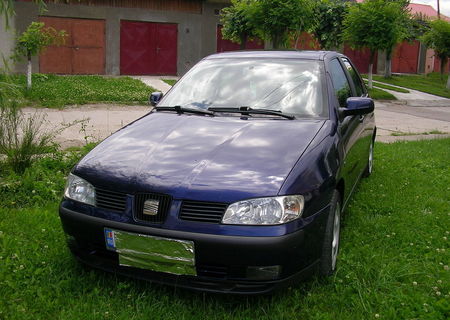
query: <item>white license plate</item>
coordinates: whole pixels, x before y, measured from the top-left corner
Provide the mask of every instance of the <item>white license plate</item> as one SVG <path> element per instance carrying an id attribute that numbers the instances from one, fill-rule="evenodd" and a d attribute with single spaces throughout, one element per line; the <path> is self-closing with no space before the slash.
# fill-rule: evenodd
<path id="1" fill-rule="evenodd" d="M 126 266 L 180 275 L 191 275 L 196 276 L 194 241 L 173 239 L 146 235 L 105 228 L 104 231 L 106 246 L 108 250 L 116 251 L 119 256 L 119 265 Z"/>

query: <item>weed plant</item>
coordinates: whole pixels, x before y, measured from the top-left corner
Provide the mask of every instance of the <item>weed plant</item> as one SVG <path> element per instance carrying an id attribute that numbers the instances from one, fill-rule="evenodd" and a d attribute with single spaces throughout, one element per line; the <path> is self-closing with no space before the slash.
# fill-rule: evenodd
<path id="1" fill-rule="evenodd" d="M 26 117 L 22 112 L 15 101 L 11 99 L 1 106 L 0 111 L 0 155 L 6 156 L 6 161 L 15 173 L 22 174 L 26 168 L 30 167 L 34 158 L 45 153 L 53 152 L 58 148 L 53 142 L 55 132 L 46 131 L 43 127 L 45 119 L 42 115 L 36 112 L 33 116 Z"/>
<path id="2" fill-rule="evenodd" d="M 83 155 L 93 148 L 94 144 L 88 144 L 82 148 L 69 151 L 56 151 L 46 154 L 32 162 L 29 167 L 25 168 L 23 172 L 19 174 L 14 171 L 7 163 L 0 163 L 0 207 L 9 208 L 31 207 L 42 206 L 49 203 L 56 202 L 61 198 L 67 175 L 71 169 Z"/>

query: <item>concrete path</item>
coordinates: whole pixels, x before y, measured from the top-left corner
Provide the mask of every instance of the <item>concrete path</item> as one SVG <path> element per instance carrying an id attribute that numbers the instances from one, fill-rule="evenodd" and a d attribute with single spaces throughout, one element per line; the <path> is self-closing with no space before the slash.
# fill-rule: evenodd
<path id="1" fill-rule="evenodd" d="M 394 85 L 388 84 L 388 85 L 408 90 L 410 93 L 402 93 L 382 88 L 380 88 L 392 94 L 399 100 L 389 101 L 376 101 L 376 108 L 375 113 L 378 130 L 377 135 L 377 140 L 383 142 L 390 142 L 404 140 L 430 139 L 450 136 L 450 99 Z M 430 134 L 430 132 L 439 132 L 444 134 Z M 385 84 L 378 81 L 374 81 L 375 88 L 377 83 Z"/>
<path id="2" fill-rule="evenodd" d="M 64 149 L 75 146 L 81 146 L 89 142 L 101 141 L 112 133 L 118 130 L 124 126 L 148 113 L 152 108 L 148 106 L 122 106 L 102 104 L 67 107 L 61 110 L 42 108 L 37 109 L 33 108 L 26 108 L 22 109 L 26 115 L 45 118 L 43 126 L 48 131 L 59 131 L 55 138 L 56 142 Z M 67 125 L 69 127 L 63 130 Z"/>
<path id="3" fill-rule="evenodd" d="M 373 81 L 375 88 L 377 83 L 379 84 L 383 84 L 407 90 L 410 92 L 408 93 L 403 93 L 383 88 L 379 88 L 395 96 L 398 100 L 415 102 L 419 107 L 422 102 L 427 101 L 425 102 L 433 101 L 439 101 L 445 103 L 449 103 L 450 107 L 450 99 L 430 94 L 415 90 L 398 86 L 385 83 L 377 81 Z M 416 101 L 420 101 L 418 105 Z"/>
<path id="4" fill-rule="evenodd" d="M 439 97 L 409 89 L 411 94 L 402 94 L 391 91 L 402 100 L 392 101 L 376 101 L 375 117 L 378 129 L 377 134 L 377 141 L 384 142 L 438 138 L 450 136 L 450 99 Z M 44 125 L 48 130 L 60 130 L 55 140 L 64 148 L 75 146 L 80 146 L 88 142 L 101 140 L 134 120 L 143 116 L 151 110 L 151 106 L 126 106 L 101 104 L 67 107 L 62 110 L 54 109 L 39 109 L 27 108 L 23 109 L 28 116 L 36 116 L 36 113 L 46 118 Z M 161 80 L 160 76 L 139 76 L 133 77 L 156 89 L 165 93 L 172 87 Z M 432 131 L 437 131 L 444 134 L 428 134 Z M 176 77 L 163 77 L 167 79 L 179 79 Z M 62 130 L 68 123 L 72 125 Z"/>
<path id="5" fill-rule="evenodd" d="M 141 81 L 145 84 L 159 91 L 163 92 L 163 94 L 166 94 L 171 88 L 172 87 L 160 79 L 173 79 L 178 80 L 178 77 L 173 77 L 163 76 L 165 77 L 159 76 L 131 76 L 132 78 L 137 79 Z"/>
<path id="6" fill-rule="evenodd" d="M 62 110 L 54 109 L 44 109 L 24 108 L 25 115 L 34 116 L 45 116 L 44 126 L 49 130 L 62 130 L 55 138 L 57 142 L 64 148 L 83 145 L 88 141 L 99 141 L 136 119 L 146 114 L 152 109 L 148 106 L 125 106 L 101 104 L 69 107 Z M 402 140 L 412 140 L 436 138 L 450 136 L 450 107 L 409 107 L 399 102 L 376 102 L 375 116 L 378 129 L 377 134 L 377 141 L 384 142 L 390 142 Z M 447 134 L 423 134 L 437 130 Z M 66 125 L 70 123 L 74 124 L 63 131 Z M 395 137 L 391 134 L 409 134 Z"/>
<path id="7" fill-rule="evenodd" d="M 384 142 L 390 142 L 406 140 L 412 140 L 429 139 L 445 137 L 450 137 L 450 107 L 435 106 L 433 107 L 411 107 L 400 102 L 377 101 L 375 111 L 376 122 L 378 130 L 377 133 L 377 141 Z M 428 134 L 433 131 L 437 131 L 444 134 Z"/>

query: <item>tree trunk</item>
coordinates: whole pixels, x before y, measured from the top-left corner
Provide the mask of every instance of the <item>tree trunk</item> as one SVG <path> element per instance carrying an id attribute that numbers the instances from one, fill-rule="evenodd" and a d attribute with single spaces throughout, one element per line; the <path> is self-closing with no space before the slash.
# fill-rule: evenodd
<path id="1" fill-rule="evenodd" d="M 447 58 L 441 59 L 441 75 L 444 70 L 446 70 L 447 64 L 450 63 L 450 58 L 446 57 Z M 450 72 L 449 70 L 448 77 L 446 87 L 446 88 L 450 90 Z M 442 66 L 442 61 L 444 61 L 444 63 Z"/>
<path id="2" fill-rule="evenodd" d="M 386 51 L 385 71 L 384 78 L 388 78 L 392 77 L 392 72 L 391 68 L 392 62 L 392 49 Z"/>
<path id="3" fill-rule="evenodd" d="M 272 38 L 273 38 L 273 45 L 274 49 L 280 49 L 282 48 L 281 44 L 282 40 L 282 36 L 278 34 L 274 34 Z"/>
<path id="4" fill-rule="evenodd" d="M 368 88 L 372 89 L 373 88 L 372 79 L 372 73 L 373 65 L 374 61 L 375 51 L 371 50 L 370 53 L 370 60 L 368 74 Z"/>
<path id="5" fill-rule="evenodd" d="M 294 49 L 298 49 L 298 45 L 300 38 L 300 33 L 297 34 L 299 35 L 297 35 L 294 47 Z"/>
<path id="6" fill-rule="evenodd" d="M 446 62 L 445 64 L 446 60 L 442 58 L 440 58 L 440 79 L 443 80 L 444 69 L 446 64 Z"/>
<path id="7" fill-rule="evenodd" d="M 240 48 L 241 50 L 245 50 L 246 48 L 247 38 L 248 38 L 246 34 L 242 35 L 241 36 L 241 40 L 240 38 L 241 43 L 240 44 Z"/>
<path id="8" fill-rule="evenodd" d="M 32 55 L 28 54 L 27 75 L 27 89 L 30 90 L 32 86 L 32 67 L 31 56 Z"/>

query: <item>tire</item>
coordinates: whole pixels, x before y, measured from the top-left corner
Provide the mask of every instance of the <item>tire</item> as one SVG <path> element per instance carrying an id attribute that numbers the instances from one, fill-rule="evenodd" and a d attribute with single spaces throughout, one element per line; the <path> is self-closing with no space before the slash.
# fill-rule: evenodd
<path id="1" fill-rule="evenodd" d="M 363 173 L 363 177 L 368 177 L 372 174 L 373 168 L 373 156 L 374 140 L 372 139 L 369 149 L 368 163 L 367 164 L 365 169 Z"/>
<path id="2" fill-rule="evenodd" d="M 340 193 L 335 189 L 331 201 L 330 209 L 328 215 L 321 257 L 320 262 L 319 272 L 321 276 L 330 276 L 335 272 L 337 263 L 337 258 L 339 250 L 340 238 L 341 212 Z"/>

